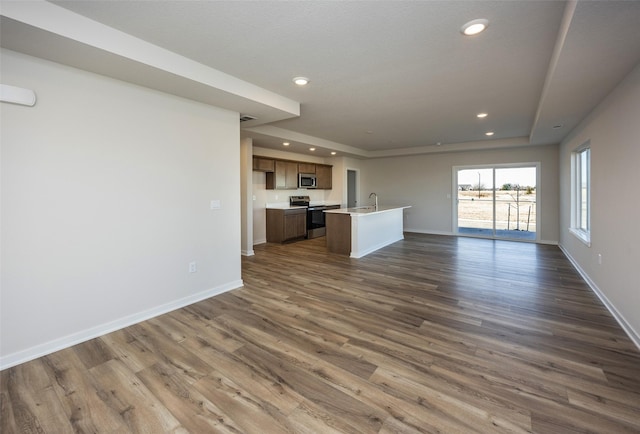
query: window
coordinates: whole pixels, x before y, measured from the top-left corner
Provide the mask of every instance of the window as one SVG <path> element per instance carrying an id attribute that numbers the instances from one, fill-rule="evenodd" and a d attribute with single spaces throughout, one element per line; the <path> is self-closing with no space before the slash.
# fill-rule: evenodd
<path id="1" fill-rule="evenodd" d="M 590 245 L 590 170 L 590 142 L 589 141 L 572 153 L 572 217 L 571 232 L 588 245 Z"/>

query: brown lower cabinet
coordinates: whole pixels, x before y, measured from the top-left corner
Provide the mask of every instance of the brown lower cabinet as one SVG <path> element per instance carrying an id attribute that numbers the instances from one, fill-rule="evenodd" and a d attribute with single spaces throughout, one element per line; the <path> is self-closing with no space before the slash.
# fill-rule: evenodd
<path id="1" fill-rule="evenodd" d="M 351 214 L 327 213 L 325 214 L 326 224 L 326 240 L 327 250 L 330 252 L 346 255 L 350 255 L 351 251 Z"/>
<path id="2" fill-rule="evenodd" d="M 266 234 L 267 242 L 272 242 L 279 243 L 294 239 L 306 237 L 306 222 L 307 212 L 306 208 L 297 208 L 295 209 L 266 209 Z"/>

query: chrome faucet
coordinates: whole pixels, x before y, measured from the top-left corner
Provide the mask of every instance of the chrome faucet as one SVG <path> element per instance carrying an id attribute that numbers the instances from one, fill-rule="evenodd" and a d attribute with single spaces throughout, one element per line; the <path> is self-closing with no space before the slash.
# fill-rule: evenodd
<path id="1" fill-rule="evenodd" d="M 374 192 L 372 192 L 369 196 L 370 199 L 373 195 L 375 198 L 375 208 L 377 211 L 378 207 L 378 197 L 376 193 Z"/>

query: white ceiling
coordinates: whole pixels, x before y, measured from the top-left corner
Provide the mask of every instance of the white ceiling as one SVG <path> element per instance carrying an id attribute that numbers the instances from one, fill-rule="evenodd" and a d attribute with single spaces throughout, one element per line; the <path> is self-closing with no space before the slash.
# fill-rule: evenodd
<path id="1" fill-rule="evenodd" d="M 254 146 L 281 147 L 282 140 L 292 141 L 294 150 L 306 153 L 309 144 L 317 145 L 319 154 L 334 149 L 341 153 L 363 157 L 395 154 L 559 143 L 640 60 L 640 39 L 636 25 L 640 22 L 640 1 L 582 1 L 575 3 L 552 1 L 255 1 L 73 1 L 54 1 L 62 7 L 278 95 L 300 103 L 300 116 L 295 116 L 295 110 L 280 110 L 277 117 L 260 112 L 260 104 L 242 106 L 245 113 L 259 118 L 245 125 L 244 135 L 254 137 Z M 488 30 L 474 37 L 465 37 L 458 31 L 465 22 L 481 17 L 491 21 Z M 301 74 L 312 80 L 305 88 L 295 86 L 290 79 Z M 21 41 L 2 45 L 19 51 L 32 52 L 35 48 L 25 49 L 24 34 Z M 475 115 L 483 110 L 490 115 L 481 121 Z M 492 138 L 485 137 L 486 131 L 496 131 Z M 3 29 L 2 40 L 12 37 Z M 122 77 L 105 69 L 104 74 Z M 74 48 L 55 46 L 57 51 Z"/>

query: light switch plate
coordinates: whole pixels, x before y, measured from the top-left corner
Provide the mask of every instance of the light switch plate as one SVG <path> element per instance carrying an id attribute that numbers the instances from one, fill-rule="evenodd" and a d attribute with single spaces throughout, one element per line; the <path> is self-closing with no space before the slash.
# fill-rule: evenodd
<path id="1" fill-rule="evenodd" d="M 221 207 L 221 201 L 219 200 L 211 200 L 210 207 L 212 209 L 220 209 Z"/>

